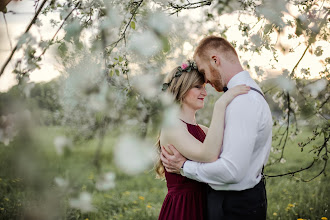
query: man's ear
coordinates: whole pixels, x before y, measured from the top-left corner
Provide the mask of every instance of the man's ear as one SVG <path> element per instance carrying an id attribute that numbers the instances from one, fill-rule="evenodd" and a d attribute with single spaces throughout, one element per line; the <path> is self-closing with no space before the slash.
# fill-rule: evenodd
<path id="1" fill-rule="evenodd" d="M 219 66 L 221 64 L 220 59 L 217 55 L 213 55 L 211 58 L 211 62 L 212 62 L 214 66 L 215 63 L 215 66 Z"/>

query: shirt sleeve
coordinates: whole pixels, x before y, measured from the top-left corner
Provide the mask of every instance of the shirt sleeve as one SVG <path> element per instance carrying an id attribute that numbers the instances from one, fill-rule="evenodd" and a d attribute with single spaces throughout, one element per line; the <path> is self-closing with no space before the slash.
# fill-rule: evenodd
<path id="1" fill-rule="evenodd" d="M 254 149 L 258 128 L 258 118 L 260 107 L 257 101 L 247 95 L 242 95 L 235 98 L 226 109 L 225 124 L 223 147 L 223 150 L 218 160 L 211 163 L 202 163 L 191 161 L 187 161 L 184 165 L 183 171 L 185 176 L 198 181 L 213 184 L 232 184 L 240 182 L 247 173 L 248 168 L 250 164 L 251 156 Z"/>

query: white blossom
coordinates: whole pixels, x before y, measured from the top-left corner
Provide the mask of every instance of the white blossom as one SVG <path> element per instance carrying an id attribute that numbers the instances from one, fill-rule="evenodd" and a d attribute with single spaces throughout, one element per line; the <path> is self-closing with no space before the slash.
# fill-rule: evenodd
<path id="1" fill-rule="evenodd" d="M 164 114 L 163 120 L 162 127 L 167 128 L 169 128 L 176 127 L 178 122 L 179 108 L 178 106 L 174 105 L 173 105 L 170 107 L 165 109 Z"/>
<path id="2" fill-rule="evenodd" d="M 170 17 L 161 12 L 158 12 L 151 15 L 148 21 L 149 26 L 155 30 L 157 32 L 164 35 L 168 33 L 170 31 L 171 23 Z"/>
<path id="3" fill-rule="evenodd" d="M 129 48 L 134 51 L 140 54 L 141 55 L 148 57 L 152 56 L 159 52 L 161 48 L 161 42 L 159 38 L 152 32 L 148 30 L 141 33 L 137 33 L 132 36 L 129 43 Z"/>
<path id="4" fill-rule="evenodd" d="M 54 180 L 57 186 L 59 186 L 61 188 L 67 188 L 69 185 L 69 181 L 64 179 L 60 177 L 55 177 Z"/>
<path id="5" fill-rule="evenodd" d="M 63 155 L 65 148 L 66 148 L 70 149 L 72 145 L 72 143 L 71 139 L 68 138 L 64 136 L 57 136 L 56 138 L 55 136 L 54 142 L 55 148 L 58 155 Z"/>
<path id="6" fill-rule="evenodd" d="M 321 79 L 307 86 L 308 89 L 310 90 L 312 97 L 316 98 L 318 96 L 319 92 L 323 91 L 326 87 L 328 83 L 327 80 L 323 79 Z"/>
<path id="7" fill-rule="evenodd" d="M 146 74 L 142 75 L 139 75 L 133 78 L 132 83 L 133 87 L 135 87 L 139 92 L 145 96 L 145 97 L 150 98 L 154 97 L 154 96 L 159 94 L 160 90 L 158 87 L 157 77 L 155 75 L 151 74 Z"/>
<path id="8" fill-rule="evenodd" d="M 144 171 L 149 168 L 153 161 L 154 155 L 153 144 L 147 142 L 136 137 L 128 135 L 125 135 L 120 137 L 116 145 L 114 152 L 114 160 L 116 165 L 124 172 L 130 175 L 134 175 Z"/>
<path id="9" fill-rule="evenodd" d="M 92 198 L 91 194 L 86 192 L 82 192 L 79 197 L 80 198 L 75 199 L 71 199 L 69 203 L 72 208 L 75 208 L 81 210 L 81 212 L 85 213 L 87 212 L 91 212 L 95 211 L 95 209 L 92 204 Z"/>
<path id="10" fill-rule="evenodd" d="M 109 173 L 105 173 L 101 178 L 100 177 L 96 184 L 96 188 L 99 190 L 104 191 L 111 189 L 115 187 L 115 173 L 111 172 L 107 172 Z"/>
<path id="11" fill-rule="evenodd" d="M 289 91 L 289 92 L 293 90 L 295 85 L 294 86 L 294 82 L 290 79 L 286 77 L 281 76 L 276 79 L 276 80 L 280 87 L 285 90 Z"/>
<path id="12" fill-rule="evenodd" d="M 275 0 L 277 1 L 271 0 L 266 0 L 261 5 L 256 8 L 256 12 L 259 14 L 261 14 L 268 20 L 272 23 L 276 24 L 278 26 L 283 28 L 285 25 L 285 24 L 282 18 L 283 16 L 283 12 L 288 12 L 287 7 L 286 9 L 287 2 L 284 0 Z"/>

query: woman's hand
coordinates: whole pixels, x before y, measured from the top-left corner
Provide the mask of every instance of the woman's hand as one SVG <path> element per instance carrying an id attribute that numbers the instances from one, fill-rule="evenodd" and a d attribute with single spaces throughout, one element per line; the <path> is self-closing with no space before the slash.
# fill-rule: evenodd
<path id="1" fill-rule="evenodd" d="M 219 104 L 227 106 L 235 97 L 239 95 L 248 93 L 250 91 L 250 87 L 245 85 L 238 85 L 232 88 L 228 89 L 228 91 L 221 96 L 216 102 L 216 104 Z"/>

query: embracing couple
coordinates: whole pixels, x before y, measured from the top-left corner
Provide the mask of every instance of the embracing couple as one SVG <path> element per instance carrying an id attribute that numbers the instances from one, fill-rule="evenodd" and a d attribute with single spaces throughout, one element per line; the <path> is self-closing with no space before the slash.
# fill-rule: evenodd
<path id="1" fill-rule="evenodd" d="M 230 220 L 241 219 L 262 220 L 266 219 L 267 202 L 262 170 L 267 162 L 271 146 L 272 136 L 272 119 L 269 107 L 259 86 L 241 66 L 237 53 L 230 43 L 221 37 L 210 36 L 203 39 L 195 50 L 194 57 L 195 62 L 189 62 L 177 67 L 167 76 L 163 85 L 163 90 L 173 95 L 174 99 L 180 106 L 180 112 L 177 116 L 177 125 L 170 128 L 162 128 L 159 140 L 160 159 L 156 167 L 156 172 L 161 176 L 165 176 L 168 189 L 159 217 L 160 220 L 221 220 L 226 219 Z M 204 107 L 204 99 L 207 95 L 205 88 L 206 83 L 210 84 L 219 92 L 225 92 L 215 103 L 211 122 L 209 128 L 196 123 L 195 112 Z"/>

